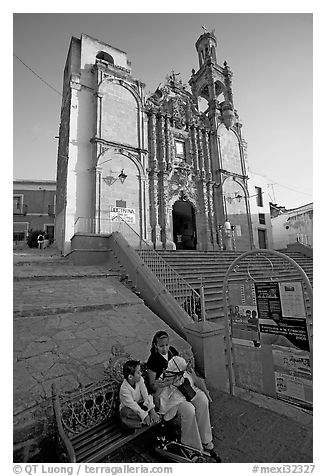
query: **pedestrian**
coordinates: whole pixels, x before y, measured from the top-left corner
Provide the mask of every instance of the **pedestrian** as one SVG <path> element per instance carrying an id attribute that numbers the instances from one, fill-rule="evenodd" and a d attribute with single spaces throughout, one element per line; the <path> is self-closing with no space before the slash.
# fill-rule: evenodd
<path id="1" fill-rule="evenodd" d="M 43 234 L 39 234 L 37 238 L 38 248 L 41 249 L 43 248 L 44 238 Z"/>

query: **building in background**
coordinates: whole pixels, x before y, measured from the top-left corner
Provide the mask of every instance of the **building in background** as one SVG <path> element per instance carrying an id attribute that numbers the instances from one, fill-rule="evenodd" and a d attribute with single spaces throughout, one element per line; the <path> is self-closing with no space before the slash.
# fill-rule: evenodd
<path id="1" fill-rule="evenodd" d="M 91 233 L 95 235 L 110 231 L 110 225 L 117 215 L 123 217 L 140 236 L 158 249 L 216 250 L 225 248 L 226 221 L 233 233 L 233 246 L 239 250 L 248 250 L 254 247 L 250 211 L 245 143 L 241 131 L 242 125 L 234 105 L 231 71 L 227 63 L 219 65 L 217 43 L 214 33 L 205 30 L 195 43 L 198 59 L 198 70 L 193 69 L 187 86 L 173 70 L 150 97 L 145 96 L 145 85 L 131 74 L 131 65 L 126 53 L 103 42 L 83 34 L 80 39 L 72 37 L 64 71 L 57 165 L 56 246 L 66 255 L 71 249 L 71 240 L 75 233 Z"/>
<path id="2" fill-rule="evenodd" d="M 313 203 L 310 203 L 293 209 L 287 210 L 283 207 L 278 207 L 271 203 L 272 218 L 271 220 L 274 245 L 273 248 L 277 250 L 281 250 L 287 247 L 287 245 L 298 242 L 310 247 L 313 247 Z"/>
<path id="3" fill-rule="evenodd" d="M 251 215 L 254 247 L 258 249 L 264 249 L 273 248 L 273 239 L 270 209 L 270 199 L 271 185 L 265 177 L 249 171 L 248 189 Z"/>
<path id="4" fill-rule="evenodd" d="M 41 230 L 48 234 L 51 243 L 54 239 L 55 196 L 56 192 L 56 182 L 48 180 L 15 180 L 13 183 L 13 239 L 14 243 L 25 243 L 29 232 Z"/>

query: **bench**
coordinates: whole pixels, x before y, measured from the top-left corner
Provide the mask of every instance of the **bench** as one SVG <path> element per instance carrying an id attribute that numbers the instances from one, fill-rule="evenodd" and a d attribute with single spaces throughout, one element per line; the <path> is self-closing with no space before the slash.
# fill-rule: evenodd
<path id="1" fill-rule="evenodd" d="M 111 348 L 112 356 L 104 365 L 106 377 L 101 381 L 89 385 L 72 392 L 58 392 L 56 385 L 52 385 L 54 412 L 57 432 L 58 454 L 61 460 L 69 462 L 82 462 L 94 463 L 102 461 L 113 452 L 121 448 L 127 443 L 149 430 L 156 425 L 146 426 L 133 430 L 124 430 L 121 426 L 119 415 L 119 388 L 123 379 L 122 368 L 125 361 L 131 359 L 130 355 L 123 352 L 123 347 L 116 345 Z"/>

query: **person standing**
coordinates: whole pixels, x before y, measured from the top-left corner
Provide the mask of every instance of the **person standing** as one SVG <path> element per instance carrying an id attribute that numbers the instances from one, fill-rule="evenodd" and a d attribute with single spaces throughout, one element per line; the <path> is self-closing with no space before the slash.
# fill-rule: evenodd
<path id="1" fill-rule="evenodd" d="M 43 234 L 39 234 L 37 238 L 38 248 L 41 249 L 43 248 L 44 238 Z"/>

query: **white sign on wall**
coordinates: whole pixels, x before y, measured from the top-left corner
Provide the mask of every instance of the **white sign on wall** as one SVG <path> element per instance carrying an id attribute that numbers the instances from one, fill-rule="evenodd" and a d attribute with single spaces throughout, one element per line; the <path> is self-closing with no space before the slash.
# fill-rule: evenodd
<path id="1" fill-rule="evenodd" d="M 127 223 L 135 223 L 135 209 L 128 208 L 116 207 L 112 206 L 110 212 L 110 219 L 113 220 L 119 217 L 123 218 Z"/>

